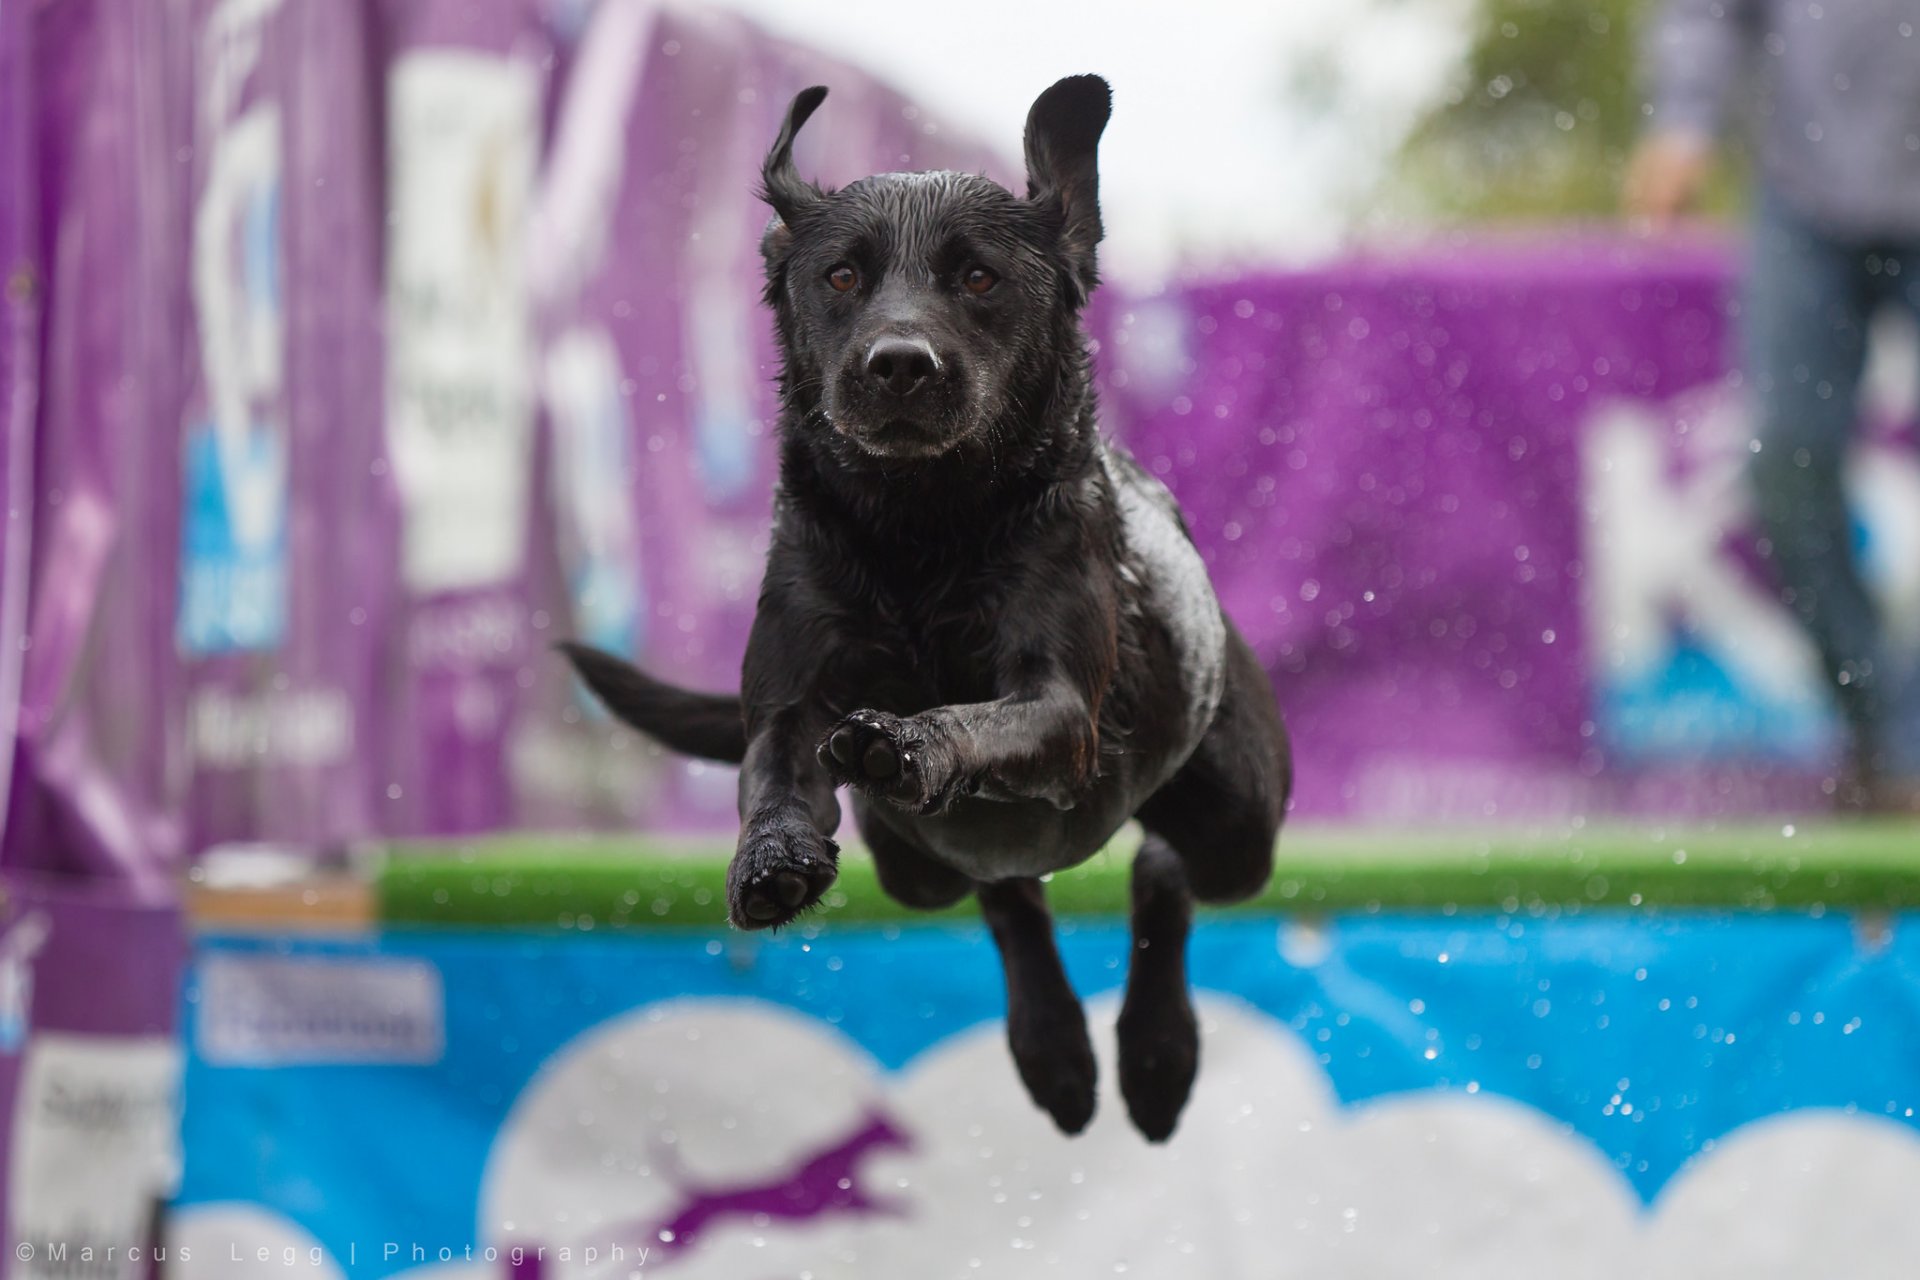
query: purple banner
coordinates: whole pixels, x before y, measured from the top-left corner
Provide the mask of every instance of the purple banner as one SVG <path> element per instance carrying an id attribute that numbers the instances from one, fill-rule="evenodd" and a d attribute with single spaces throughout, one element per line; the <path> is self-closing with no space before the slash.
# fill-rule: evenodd
<path id="1" fill-rule="evenodd" d="M 176 421 L 184 499 L 181 528 L 155 566 L 180 584 L 172 631 L 186 688 L 181 727 L 191 784 L 186 826 L 193 847 L 234 839 L 333 844 L 374 830 L 377 761 L 360 748 L 368 711 L 382 702 L 381 648 L 368 640 L 391 625 L 387 566 L 396 525 L 391 497 L 380 468 L 381 430 L 379 85 L 370 17 L 361 6 L 321 0 L 286 0 L 275 6 L 198 5 L 192 163 L 186 175 L 194 242 L 185 356 L 190 381 Z"/>
<path id="2" fill-rule="evenodd" d="M 32 456 L 39 331 L 39 273 L 30 232 L 36 192 L 29 110 L 33 100 L 25 5 L 17 3 L 0 3 L 0 516 L 0 645 L 0 780 L 9 779 L 16 740 L 28 580 L 26 568 L 33 518 Z M 8 808 L 4 791 L 0 791 L 0 843 L 4 842 Z"/>
<path id="3" fill-rule="evenodd" d="M 185 226 L 177 174 L 186 68 L 181 41 L 155 6 L 102 0 L 37 6 L 26 16 L 33 99 L 29 115 L 36 201 L 32 234 L 41 264 L 41 348 L 31 482 L 33 502 L 26 646 L 5 838 L 5 865 L 153 882 L 167 875 L 183 848 L 180 820 L 185 779 L 178 711 L 182 690 L 172 640 L 179 471 L 174 433 L 155 428 L 177 397 Z"/>
<path id="4" fill-rule="evenodd" d="M 1757 570 L 1744 466 L 1753 432 L 1744 395 L 1729 371 L 1731 260 L 1714 246 L 1589 243 L 1475 245 L 1420 259 L 1354 263 L 1296 275 L 1226 282 L 1115 305 L 1104 355 L 1108 410 L 1137 455 L 1180 496 L 1226 606 L 1270 667 L 1296 739 L 1301 812 L 1382 822 L 1561 820 L 1612 813 L 1710 816 L 1821 809 L 1839 741 L 1812 648 Z M 1920 635 L 1920 565 L 1912 512 L 1920 509 L 1920 460 L 1893 422 L 1910 404 L 1869 406 L 1878 416 L 1854 486 L 1868 568 L 1894 627 Z"/>

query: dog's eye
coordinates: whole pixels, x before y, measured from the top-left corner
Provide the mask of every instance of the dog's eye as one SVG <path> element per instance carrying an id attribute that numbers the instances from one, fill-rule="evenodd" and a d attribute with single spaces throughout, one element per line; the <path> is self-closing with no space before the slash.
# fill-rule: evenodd
<path id="1" fill-rule="evenodd" d="M 998 281 L 998 277 L 991 271 L 981 266 L 975 266 L 968 270 L 963 278 L 964 287 L 975 295 L 988 293 Z"/>
<path id="2" fill-rule="evenodd" d="M 858 284 L 858 272 L 850 265 L 843 263 L 837 265 L 828 272 L 826 279 L 833 289 L 840 292 L 851 291 Z"/>

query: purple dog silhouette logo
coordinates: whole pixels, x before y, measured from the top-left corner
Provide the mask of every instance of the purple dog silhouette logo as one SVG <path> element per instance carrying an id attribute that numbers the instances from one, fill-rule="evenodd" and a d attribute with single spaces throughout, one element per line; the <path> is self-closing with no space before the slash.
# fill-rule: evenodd
<path id="1" fill-rule="evenodd" d="M 757 1183 L 731 1187 L 696 1187 L 683 1180 L 685 1170 L 675 1170 L 674 1180 L 686 1197 L 668 1218 L 632 1237 L 633 1243 L 650 1246 L 650 1257 L 675 1255 L 691 1248 L 704 1231 L 725 1219 L 796 1221 L 833 1217 L 903 1214 L 904 1205 L 874 1196 L 860 1183 L 860 1163 L 870 1154 L 884 1150 L 911 1151 L 912 1140 L 886 1116 L 875 1111 L 855 1134 L 806 1158 L 780 1176 Z"/>
<path id="2" fill-rule="evenodd" d="M 654 1162 L 681 1194 L 667 1216 L 615 1224 L 611 1230 L 570 1246 L 566 1258 L 621 1257 L 650 1271 L 688 1253 L 708 1230 L 732 1220 L 758 1224 L 905 1215 L 904 1204 L 875 1195 L 861 1181 L 861 1164 L 869 1155 L 888 1150 L 907 1152 L 914 1148 L 910 1136 L 877 1110 L 852 1134 L 804 1157 L 778 1174 L 756 1183 L 698 1186 L 668 1147 Z M 509 1265 L 514 1280 L 541 1280 L 547 1273 L 547 1253 L 562 1256 L 559 1249 L 524 1248 Z"/>

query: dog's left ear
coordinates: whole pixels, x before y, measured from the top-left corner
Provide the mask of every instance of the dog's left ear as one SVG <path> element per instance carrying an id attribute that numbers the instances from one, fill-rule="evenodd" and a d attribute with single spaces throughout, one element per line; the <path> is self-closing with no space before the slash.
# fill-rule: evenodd
<path id="1" fill-rule="evenodd" d="M 1028 199 L 1058 205 L 1062 215 L 1062 248 L 1070 255 L 1083 297 L 1095 285 L 1095 249 L 1103 232 L 1098 204 L 1097 145 L 1111 112 L 1111 89 L 1104 79 L 1094 74 L 1063 78 L 1044 92 L 1033 104 L 1026 123 L 1024 145 L 1028 176 Z"/>

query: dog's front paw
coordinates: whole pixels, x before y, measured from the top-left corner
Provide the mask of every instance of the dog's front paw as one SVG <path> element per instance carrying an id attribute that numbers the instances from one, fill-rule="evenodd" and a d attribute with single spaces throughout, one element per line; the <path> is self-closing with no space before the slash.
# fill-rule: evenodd
<path id="1" fill-rule="evenodd" d="M 818 761 L 840 785 L 846 785 L 914 812 L 933 812 L 944 807 L 951 798 L 943 778 L 936 745 L 921 722 L 874 710 L 859 710 L 840 720 L 822 739 L 817 750 Z"/>
<path id="2" fill-rule="evenodd" d="M 750 823 L 743 831 L 728 873 L 729 914 L 733 925 L 744 930 L 776 928 L 786 924 L 818 901 L 837 876 L 837 845 L 803 817 L 781 817 Z"/>

